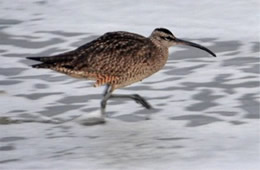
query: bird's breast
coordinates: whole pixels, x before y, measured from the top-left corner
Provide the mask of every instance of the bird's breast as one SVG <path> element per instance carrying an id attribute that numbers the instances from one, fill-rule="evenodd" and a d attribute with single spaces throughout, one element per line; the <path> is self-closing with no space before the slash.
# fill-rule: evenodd
<path id="1" fill-rule="evenodd" d="M 163 68 L 167 61 L 168 57 L 168 50 L 166 51 L 162 51 L 158 50 L 158 52 L 152 55 L 144 61 L 136 64 L 136 65 L 132 67 L 134 69 L 128 70 L 130 71 L 119 79 L 115 86 L 115 88 L 119 88 L 124 87 L 129 85 L 143 80 L 150 76 L 159 71 Z"/>

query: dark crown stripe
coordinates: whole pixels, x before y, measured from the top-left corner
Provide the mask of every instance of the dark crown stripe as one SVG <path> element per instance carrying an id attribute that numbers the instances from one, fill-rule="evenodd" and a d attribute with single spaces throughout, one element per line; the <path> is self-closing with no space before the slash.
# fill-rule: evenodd
<path id="1" fill-rule="evenodd" d="M 163 32 L 167 34 L 173 35 L 168 29 L 162 28 L 156 28 L 156 31 Z"/>

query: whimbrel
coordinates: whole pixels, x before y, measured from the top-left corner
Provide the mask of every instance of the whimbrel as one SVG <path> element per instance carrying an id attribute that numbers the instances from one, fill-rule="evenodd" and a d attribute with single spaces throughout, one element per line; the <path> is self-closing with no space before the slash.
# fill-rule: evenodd
<path id="1" fill-rule="evenodd" d="M 121 31 L 115 32 L 109 32 L 92 41 L 81 46 L 75 50 L 48 57 L 29 57 L 27 58 L 41 62 L 40 64 L 36 64 L 31 67 L 36 68 L 45 68 L 66 74 L 73 77 L 91 79 L 96 81 L 94 85 L 95 87 L 103 85 L 106 85 L 105 93 L 101 102 L 101 112 L 104 117 L 105 114 L 105 110 L 108 99 L 113 98 L 127 98 L 132 99 L 146 108 L 150 110 L 151 106 L 144 98 L 137 94 L 129 95 L 116 95 L 111 93 L 116 89 L 121 88 L 142 80 L 148 77 L 163 68 L 168 58 L 168 51 L 169 47 L 180 44 L 196 47 L 209 53 L 213 56 L 216 57 L 214 53 L 205 47 L 195 43 L 176 38 L 168 29 L 162 28 L 156 28 L 149 37 L 146 37 L 133 33 Z"/>

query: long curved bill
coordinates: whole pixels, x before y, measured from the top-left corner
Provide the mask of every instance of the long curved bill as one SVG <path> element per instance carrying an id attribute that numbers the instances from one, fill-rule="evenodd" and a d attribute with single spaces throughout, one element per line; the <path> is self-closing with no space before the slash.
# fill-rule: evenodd
<path id="1" fill-rule="evenodd" d="M 198 48 L 205 51 L 209 53 L 213 56 L 216 57 L 216 54 L 212 52 L 212 51 L 205 47 L 201 45 L 195 43 L 180 39 L 176 38 L 175 41 L 178 45 L 179 44 L 191 46 L 197 48 Z"/>

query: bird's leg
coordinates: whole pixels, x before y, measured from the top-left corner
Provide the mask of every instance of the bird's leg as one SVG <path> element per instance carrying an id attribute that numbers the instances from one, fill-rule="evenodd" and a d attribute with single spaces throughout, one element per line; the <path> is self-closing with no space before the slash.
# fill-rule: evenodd
<path id="1" fill-rule="evenodd" d="M 106 85 L 105 90 L 103 96 L 106 96 L 109 92 L 110 90 L 111 92 L 111 86 L 107 84 Z"/>
<path id="2" fill-rule="evenodd" d="M 111 98 L 128 98 L 133 100 L 137 102 L 138 103 L 139 103 L 147 109 L 151 109 L 152 107 L 144 98 L 137 94 L 128 95 L 120 94 L 112 94 L 112 89 L 111 85 L 107 85 L 104 93 L 104 96 L 101 102 L 101 112 L 104 117 L 105 117 L 105 111 L 107 103 L 107 101 Z"/>
<path id="3" fill-rule="evenodd" d="M 151 109 L 152 108 L 151 106 L 144 98 L 137 94 L 128 95 L 124 95 L 120 94 L 114 95 L 110 94 L 109 98 L 128 98 L 132 99 L 138 103 L 139 103 L 147 109 Z"/>
<path id="4" fill-rule="evenodd" d="M 105 110 L 107 103 L 107 102 L 111 95 L 112 91 L 111 90 L 111 86 L 110 85 L 106 85 L 106 90 L 105 88 L 104 96 L 101 102 L 101 110 L 102 116 L 106 117 L 105 116 Z"/>

